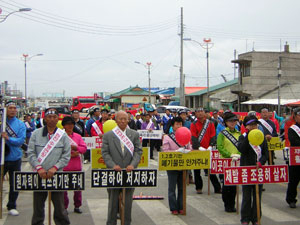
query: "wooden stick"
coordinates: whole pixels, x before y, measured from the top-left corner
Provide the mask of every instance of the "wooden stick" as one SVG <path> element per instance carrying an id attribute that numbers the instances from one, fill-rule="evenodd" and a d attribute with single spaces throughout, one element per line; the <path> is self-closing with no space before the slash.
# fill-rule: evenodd
<path id="1" fill-rule="evenodd" d="M 208 169 L 208 195 L 210 195 L 210 169 Z"/>
<path id="2" fill-rule="evenodd" d="M 236 211 L 237 209 L 236 213 L 239 214 L 239 185 L 237 185 L 236 188 Z"/>
<path id="3" fill-rule="evenodd" d="M 273 152 L 269 150 L 269 160 L 270 164 L 268 165 L 273 165 L 272 153 Z"/>
<path id="4" fill-rule="evenodd" d="M 256 186 L 256 199 L 257 213 L 257 219 L 258 225 L 261 225 L 260 220 L 260 208 L 259 199 L 260 201 L 259 194 L 259 186 L 258 184 L 254 185 Z"/>
<path id="5" fill-rule="evenodd" d="M 181 215 L 186 215 L 186 187 L 187 171 L 185 170 L 183 170 L 183 179 L 182 177 L 183 181 L 182 179 L 183 183 L 183 214 Z"/>
<path id="6" fill-rule="evenodd" d="M 121 225 L 125 225 L 125 194 L 126 190 L 124 187 L 122 190 L 122 202 L 121 206 L 122 204 L 121 211 L 122 211 L 121 218 Z"/>
<path id="7" fill-rule="evenodd" d="M 0 183 L 1 181 L 0 186 L 0 219 L 2 219 L 2 212 L 3 208 L 2 210 L 3 196 L 3 179 L 4 181 L 3 177 L 4 165 L 5 164 L 1 165 L 1 172 Z"/>
<path id="8" fill-rule="evenodd" d="M 51 193 L 52 192 L 48 191 L 48 225 L 51 225 Z"/>

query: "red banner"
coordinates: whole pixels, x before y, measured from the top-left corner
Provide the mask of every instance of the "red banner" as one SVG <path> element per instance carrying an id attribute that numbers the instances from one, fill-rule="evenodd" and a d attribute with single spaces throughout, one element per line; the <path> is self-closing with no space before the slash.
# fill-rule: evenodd
<path id="1" fill-rule="evenodd" d="M 98 137 L 96 137 L 96 141 L 95 146 L 97 148 L 102 148 L 102 138 Z"/>
<path id="2" fill-rule="evenodd" d="M 292 166 L 300 165 L 300 147 L 290 147 L 289 154 L 289 164 Z"/>
<path id="3" fill-rule="evenodd" d="M 231 167 L 224 168 L 224 181 L 225 185 L 247 185 L 252 184 L 275 183 L 284 183 L 288 182 L 288 166 L 286 165 L 272 165 L 268 166 L 264 166 L 260 168 L 257 170 L 256 166 Z"/>
<path id="4" fill-rule="evenodd" d="M 211 158 L 214 159 L 219 159 L 220 158 L 220 154 L 218 150 L 212 150 L 211 153 Z"/>
<path id="5" fill-rule="evenodd" d="M 236 167 L 240 165 L 240 161 L 234 161 L 230 158 L 228 158 L 216 159 L 212 158 L 211 165 L 210 173 L 213 174 L 223 174 L 224 172 L 224 168 L 227 167 Z"/>

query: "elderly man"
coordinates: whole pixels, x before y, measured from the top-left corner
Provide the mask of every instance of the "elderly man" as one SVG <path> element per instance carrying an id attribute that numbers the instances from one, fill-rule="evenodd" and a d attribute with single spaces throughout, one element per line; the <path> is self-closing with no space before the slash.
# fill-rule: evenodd
<path id="1" fill-rule="evenodd" d="M 52 178 L 56 171 L 62 171 L 65 166 L 67 166 L 70 159 L 71 149 L 70 141 L 66 133 L 62 130 L 56 127 L 59 118 L 57 110 L 53 108 L 48 108 L 45 112 L 45 118 L 46 126 L 40 129 L 34 131 L 29 142 L 28 153 L 29 162 L 33 168 L 39 175 L 43 179 Z M 70 224 L 67 212 L 64 205 L 64 192 L 51 192 L 52 200 L 54 207 L 54 220 L 56 225 L 66 225 Z M 33 208 L 32 225 L 43 225 L 45 216 L 44 207 L 48 192 L 34 192 L 33 197 Z M 49 141 L 53 142 L 55 143 L 49 146 Z"/>
<path id="2" fill-rule="evenodd" d="M 16 202 L 19 193 L 14 191 L 14 171 L 21 171 L 22 155 L 22 151 L 21 147 L 24 142 L 26 135 L 26 128 L 23 122 L 16 118 L 17 111 L 15 103 L 11 101 L 6 103 L 7 113 L 6 127 L 6 131 L 1 133 L 1 137 L 5 139 L 5 159 L 3 175 L 9 172 L 9 181 L 10 187 L 9 196 L 9 200 L 7 204 L 7 208 L 10 215 L 17 216 L 20 214 L 16 209 Z"/>
<path id="3" fill-rule="evenodd" d="M 107 167 L 107 168 L 111 168 L 117 171 L 124 169 L 129 172 L 136 168 L 141 158 L 142 150 L 139 138 L 139 133 L 127 127 L 128 123 L 128 117 L 127 113 L 123 111 L 119 111 L 116 115 L 116 119 L 117 127 L 112 130 L 104 134 L 103 138 L 102 153 L 103 158 Z M 107 225 L 117 225 L 117 218 L 119 199 L 119 195 L 122 189 L 114 188 L 108 188 L 108 193 L 109 201 L 108 208 Z M 134 188 L 127 188 L 125 196 L 125 225 L 131 225 L 131 212 Z"/>

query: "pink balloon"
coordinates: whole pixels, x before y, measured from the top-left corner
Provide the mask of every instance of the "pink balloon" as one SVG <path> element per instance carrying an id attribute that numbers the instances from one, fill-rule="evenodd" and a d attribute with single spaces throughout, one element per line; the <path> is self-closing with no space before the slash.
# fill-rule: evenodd
<path id="1" fill-rule="evenodd" d="M 188 144 L 189 142 L 190 144 L 191 138 L 191 133 L 189 129 L 185 127 L 181 127 L 177 129 L 175 135 L 176 140 L 178 143 L 179 144 L 183 146 Z"/>

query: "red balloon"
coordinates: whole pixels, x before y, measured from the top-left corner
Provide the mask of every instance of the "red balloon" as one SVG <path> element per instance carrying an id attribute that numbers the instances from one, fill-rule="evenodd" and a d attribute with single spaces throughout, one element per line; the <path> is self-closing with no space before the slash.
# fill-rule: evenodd
<path id="1" fill-rule="evenodd" d="M 189 129 L 185 127 L 181 127 L 176 130 L 175 135 L 176 140 L 178 143 L 179 144 L 183 146 L 188 144 L 189 142 L 190 144 L 191 138 L 191 133 Z"/>

